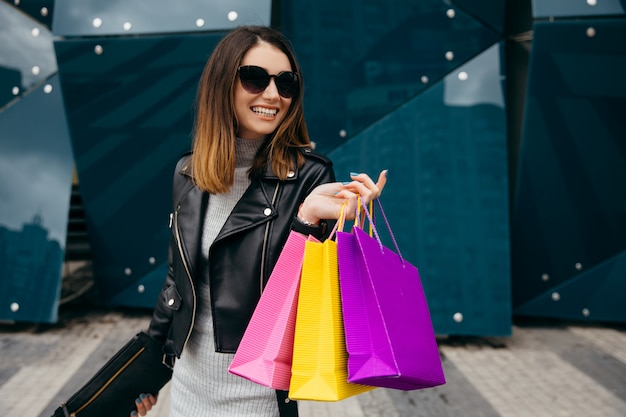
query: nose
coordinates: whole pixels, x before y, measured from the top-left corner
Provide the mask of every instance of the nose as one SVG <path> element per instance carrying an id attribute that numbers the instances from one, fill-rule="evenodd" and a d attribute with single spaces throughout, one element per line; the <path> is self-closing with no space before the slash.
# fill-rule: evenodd
<path id="1" fill-rule="evenodd" d="M 275 78 L 271 77 L 268 85 L 264 91 L 262 96 L 267 99 L 270 100 L 275 100 L 279 98 L 280 96 L 277 87 L 275 83 Z"/>

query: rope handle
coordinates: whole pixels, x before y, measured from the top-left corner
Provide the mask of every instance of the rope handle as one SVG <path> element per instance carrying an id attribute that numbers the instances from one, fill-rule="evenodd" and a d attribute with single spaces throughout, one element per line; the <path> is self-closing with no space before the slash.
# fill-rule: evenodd
<path id="1" fill-rule="evenodd" d="M 384 247 L 381 240 L 377 230 L 374 222 L 373 217 L 374 210 L 372 201 L 370 201 L 370 209 L 369 211 L 364 203 L 363 205 L 359 198 L 359 203 L 362 207 L 365 212 L 369 222 L 370 228 L 370 237 L 371 236 L 372 230 L 373 232 L 382 252 L 384 252 Z M 404 258 L 402 255 L 398 245 L 387 218 L 384 212 L 380 199 L 376 199 L 381 214 L 387 227 L 389 234 L 394 244 L 396 250 L 401 260 L 404 266 Z"/>

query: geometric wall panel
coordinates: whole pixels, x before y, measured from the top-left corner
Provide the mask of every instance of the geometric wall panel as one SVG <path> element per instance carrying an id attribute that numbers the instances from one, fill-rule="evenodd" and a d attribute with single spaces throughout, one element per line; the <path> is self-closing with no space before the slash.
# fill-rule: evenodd
<path id="1" fill-rule="evenodd" d="M 505 12 L 509 2 L 500 0 L 452 0 L 452 3 L 486 24 L 500 34 L 504 33 L 505 27 Z"/>
<path id="2" fill-rule="evenodd" d="M 165 264 L 170 233 L 168 223 L 171 206 L 171 181 L 175 164 L 181 154 L 190 149 L 193 105 L 198 81 L 206 58 L 224 33 L 196 34 L 141 37 L 82 38 L 58 40 L 55 44 L 69 128 L 71 133 L 76 166 L 92 252 L 94 276 L 105 300 L 131 288 L 137 296 L 161 287 L 165 275 L 156 276 L 151 273 Z M 137 305 L 137 300 L 117 298 L 116 303 Z M 153 282 L 147 283 L 141 280 L 148 275 L 154 277 Z M 153 307 L 155 300 L 153 296 L 147 304 Z"/>
<path id="3" fill-rule="evenodd" d="M 594 16 L 613 15 L 623 15 L 626 11 L 626 5 L 624 0 L 580 0 L 574 1 L 552 0 L 533 0 L 533 16 L 537 18 L 556 17 Z"/>
<path id="4" fill-rule="evenodd" d="M 368 126 L 439 81 L 451 71 L 500 40 L 497 33 L 461 9 L 441 0 L 394 0 L 382 2 L 369 2 L 365 7 L 361 2 L 347 1 L 322 0 L 314 2 L 296 1 L 281 3 L 281 28 L 293 43 L 300 62 L 305 82 L 305 114 L 311 138 L 321 152 L 329 152 Z"/>
<path id="5" fill-rule="evenodd" d="M 553 287 L 524 304 L 516 308 L 516 314 L 527 316 L 544 316 L 556 318 L 613 322 L 624 322 L 626 315 L 626 306 L 624 302 L 624 278 L 626 274 L 626 251 L 619 254 L 560 284 Z"/>
<path id="6" fill-rule="evenodd" d="M 626 119 L 623 114 L 626 107 L 626 42 L 626 23 L 624 19 L 607 18 L 570 21 L 538 22 L 534 26 L 534 36 L 530 62 L 526 108 L 512 218 L 513 301 L 516 314 L 553 316 L 555 308 L 565 308 L 564 301 L 546 306 L 538 301 L 562 288 L 583 288 L 586 282 L 598 282 L 598 291 L 580 291 L 575 295 L 579 304 L 571 318 L 584 318 L 580 312 L 597 297 L 602 287 L 602 294 L 626 294 L 626 280 L 607 278 L 626 274 L 626 269 L 608 275 L 602 266 L 626 251 L 626 194 L 623 189 L 626 178 Z M 603 312 L 603 320 L 626 321 L 626 310 L 622 303 L 620 308 Z M 613 268 L 623 268 L 624 263 L 615 261 Z M 563 310 L 558 316 L 569 316 Z"/>
<path id="7" fill-rule="evenodd" d="M 504 96 L 502 43 L 496 43 L 479 55 L 455 70 L 421 94 L 382 118 L 330 153 L 339 180 L 349 180 L 349 172 L 366 172 L 375 177 L 382 169 L 389 169 L 389 182 L 381 198 L 402 254 L 418 268 L 427 297 L 435 330 L 438 334 L 510 335 L 511 329 L 508 166 L 507 161 L 506 113 Z M 378 228 L 382 237 L 388 234 L 381 222 Z M 393 243 L 387 238 L 386 246 L 393 248 Z"/>

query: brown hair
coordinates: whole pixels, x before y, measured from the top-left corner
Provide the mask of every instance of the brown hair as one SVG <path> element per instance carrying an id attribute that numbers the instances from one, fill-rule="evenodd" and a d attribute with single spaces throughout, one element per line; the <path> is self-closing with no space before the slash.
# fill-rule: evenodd
<path id="1" fill-rule="evenodd" d="M 234 94 L 238 68 L 246 52 L 262 41 L 279 48 L 288 57 L 293 71 L 298 73 L 299 93 L 292 98 L 292 102 L 283 121 L 267 140 L 255 158 L 249 174 L 251 177 L 264 171 L 270 162 L 273 173 L 282 180 L 286 179 L 289 171 L 305 162 L 301 152 L 293 152 L 294 148 L 311 146 L 304 118 L 302 101 L 303 91 L 302 75 L 289 41 L 277 30 L 262 26 L 242 26 L 229 33 L 219 42 L 205 65 L 199 84 L 196 99 L 193 151 L 191 162 L 192 175 L 196 184 L 200 189 L 212 193 L 226 192 L 233 185 L 235 162 L 235 136 L 238 129 L 234 105 Z"/>

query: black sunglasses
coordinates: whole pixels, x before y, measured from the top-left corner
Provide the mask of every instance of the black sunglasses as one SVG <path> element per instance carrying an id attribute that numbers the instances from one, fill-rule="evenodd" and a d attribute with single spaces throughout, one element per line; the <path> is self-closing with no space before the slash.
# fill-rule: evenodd
<path id="1" fill-rule="evenodd" d="M 285 98 L 290 98 L 298 94 L 299 87 L 298 82 L 298 74 L 290 71 L 284 71 L 272 76 L 264 69 L 258 66 L 239 66 L 238 71 L 240 80 L 244 89 L 253 94 L 257 94 L 263 92 L 269 84 L 272 77 L 274 77 L 276 86 L 279 94 Z"/>

